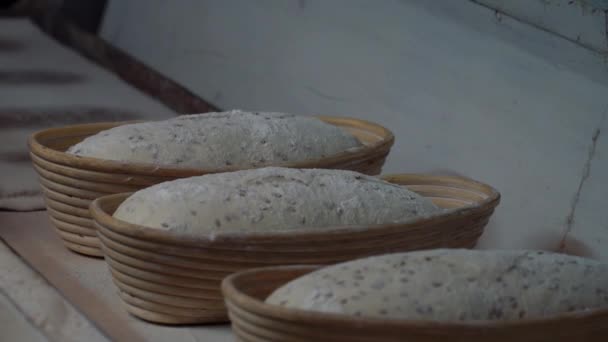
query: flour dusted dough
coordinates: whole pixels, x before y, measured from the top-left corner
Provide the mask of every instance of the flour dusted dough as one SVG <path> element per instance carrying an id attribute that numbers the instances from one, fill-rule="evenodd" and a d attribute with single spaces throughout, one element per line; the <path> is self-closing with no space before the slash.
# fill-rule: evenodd
<path id="1" fill-rule="evenodd" d="M 350 171 L 315 169 L 296 169 L 270 167 L 264 168 L 186 178 L 163 183 L 138 191 L 123 202 L 114 213 L 114 217 L 132 223 L 165 230 L 198 234 L 206 234 L 220 232 L 288 230 L 308 227 L 317 228 L 356 224 L 362 225 L 404 222 L 416 217 L 434 214 L 440 210 L 432 202 L 401 186 L 389 183 L 373 177 Z"/>
<path id="2" fill-rule="evenodd" d="M 217 168 L 233 166 L 246 167 L 300 161 L 329 156 L 362 146 L 360 142 L 348 132 L 315 118 L 279 113 L 252 113 L 236 110 L 232 111 L 181 116 L 167 120 L 132 124 L 116 127 L 96 134 L 69 148 L 67 152 L 75 155 L 122 161 L 203 168 Z"/>
<path id="3" fill-rule="evenodd" d="M 608 264 L 578 257 L 539 251 L 484 251 L 439 249 L 435 250 L 384 255 L 357 260 L 323 268 L 294 280 L 279 288 L 267 298 L 266 302 L 287 307 L 368 317 L 395 318 L 452 321 L 487 320 L 515 320 L 525 318 L 538 318 L 562 313 L 608 306 Z"/>

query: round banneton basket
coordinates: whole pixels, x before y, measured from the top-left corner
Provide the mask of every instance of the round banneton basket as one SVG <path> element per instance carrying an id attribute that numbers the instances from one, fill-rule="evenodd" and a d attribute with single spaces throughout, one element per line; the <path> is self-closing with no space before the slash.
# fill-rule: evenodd
<path id="1" fill-rule="evenodd" d="M 79 253 L 91 256 L 102 256 L 99 243 L 88 208 L 91 201 L 101 196 L 118 193 L 135 191 L 165 181 L 205 174 L 239 170 L 237 167 L 217 169 L 202 169 L 167 167 L 149 164 L 123 162 L 76 156 L 63 152 L 69 147 L 98 132 L 127 123 L 106 123 L 86 124 L 47 129 L 33 134 L 29 139 L 30 154 L 34 167 L 38 173 L 47 209 L 54 227 L 68 248 Z M 394 136 L 390 131 L 380 125 L 356 119 L 318 116 L 321 120 L 349 131 L 363 143 L 364 147 L 324 158 L 293 163 L 273 164 L 277 166 L 304 168 L 319 168 L 352 170 L 371 175 L 379 174 L 394 142 Z"/>
<path id="2" fill-rule="evenodd" d="M 289 341 L 296 342 L 319 341 L 349 342 L 353 341 L 368 342 L 399 341 L 434 342 L 444 341 L 457 342 L 542 342 L 606 341 L 608 331 L 608 309 L 602 309 L 569 313 L 549 318 L 537 319 L 526 319 L 508 322 L 492 321 L 462 322 L 445 323 L 433 321 L 421 321 L 398 319 L 365 318 L 336 314 L 315 312 L 267 304 L 263 301 L 276 289 L 291 280 L 317 269 L 317 266 L 276 266 L 242 271 L 227 277 L 222 284 L 222 290 L 225 297 L 233 330 L 239 341 Z"/>
<path id="3" fill-rule="evenodd" d="M 325 265 L 372 255 L 394 252 L 436 248 L 471 248 L 475 245 L 499 201 L 499 193 L 489 186 L 465 178 L 419 175 L 397 175 L 385 177 L 391 182 L 404 185 L 434 201 L 438 205 L 449 209 L 436 216 L 422 218 L 403 224 L 389 224 L 369 226 L 355 226 L 268 233 L 245 233 L 221 234 L 214 237 L 183 235 L 132 224 L 116 219 L 111 216 L 119 205 L 128 197 L 129 193 L 104 196 L 91 203 L 91 211 L 113 279 L 118 288 L 129 312 L 145 320 L 168 324 L 209 323 L 227 321 L 227 314 L 220 288 L 221 279 L 234 272 L 251 268 L 276 265 L 305 264 Z"/>

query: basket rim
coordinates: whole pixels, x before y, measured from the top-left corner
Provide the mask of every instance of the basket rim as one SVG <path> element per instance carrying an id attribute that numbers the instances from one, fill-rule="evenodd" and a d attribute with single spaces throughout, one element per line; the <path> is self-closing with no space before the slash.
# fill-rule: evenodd
<path id="1" fill-rule="evenodd" d="M 203 174 L 226 172 L 270 166 L 296 168 L 319 167 L 329 166 L 336 164 L 360 160 L 392 147 L 395 140 L 394 134 L 387 128 L 379 124 L 360 119 L 342 116 L 310 115 L 329 124 L 340 127 L 355 127 L 382 137 L 379 141 L 369 145 L 364 145 L 355 149 L 320 158 L 309 159 L 295 162 L 277 163 L 247 167 L 234 166 L 217 168 L 200 168 L 171 166 L 146 163 L 136 163 L 72 155 L 46 146 L 40 141 L 41 137 L 50 135 L 61 136 L 78 129 L 84 129 L 92 131 L 98 128 L 97 132 L 119 126 L 129 124 L 147 122 L 142 120 L 132 121 L 87 123 L 43 129 L 32 134 L 28 137 L 28 145 L 31 152 L 41 158 L 60 165 L 72 167 L 90 171 L 107 172 L 114 174 L 131 174 L 160 177 L 164 176 L 171 177 L 184 177 Z"/>
<path id="2" fill-rule="evenodd" d="M 481 192 L 487 197 L 475 204 L 445 211 L 437 215 L 420 217 L 404 223 L 397 223 L 370 225 L 358 225 L 336 226 L 322 229 L 314 228 L 281 231 L 259 232 L 229 232 L 216 234 L 211 237 L 205 235 L 169 232 L 141 225 L 134 224 L 114 218 L 104 207 L 115 201 L 123 201 L 134 192 L 106 195 L 93 200 L 89 206 L 89 210 L 95 223 L 120 234 L 133 238 L 148 241 L 152 241 L 177 245 L 199 246 L 222 244 L 266 242 L 270 241 L 277 242 L 296 239 L 326 238 L 331 235 L 335 236 L 348 235 L 355 233 L 387 233 L 417 228 L 430 223 L 437 224 L 493 211 L 500 202 L 500 193 L 489 185 L 460 176 L 443 176 L 419 174 L 396 174 L 379 177 L 401 185 L 398 180 L 407 178 L 441 182 L 445 184 L 459 185 L 461 189 L 470 190 L 474 189 Z"/>
<path id="3" fill-rule="evenodd" d="M 259 279 L 259 275 L 263 273 L 278 273 L 296 270 L 308 273 L 325 266 L 320 265 L 282 265 L 252 268 L 233 273 L 224 278 L 221 285 L 221 290 L 227 302 L 233 302 L 238 306 L 259 315 L 284 321 L 326 325 L 340 325 L 344 327 L 363 329 L 367 328 L 400 329 L 414 328 L 437 331 L 444 329 L 450 329 L 450 334 L 456 330 L 467 331 L 510 329 L 561 323 L 567 321 L 567 322 L 608 317 L 608 308 L 599 308 L 588 310 L 563 313 L 548 317 L 503 321 L 486 320 L 466 321 L 448 321 L 416 320 L 397 318 L 359 317 L 336 313 L 317 312 L 303 309 L 287 308 L 266 303 L 262 300 L 246 293 L 236 283 L 245 279 Z M 285 284 L 279 284 L 275 289 Z"/>

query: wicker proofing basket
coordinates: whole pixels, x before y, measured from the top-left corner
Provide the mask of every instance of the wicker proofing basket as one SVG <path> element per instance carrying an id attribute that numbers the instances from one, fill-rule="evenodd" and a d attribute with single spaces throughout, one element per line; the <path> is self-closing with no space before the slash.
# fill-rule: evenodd
<path id="1" fill-rule="evenodd" d="M 179 235 L 168 232 L 127 223 L 110 216 L 129 194 L 119 194 L 102 197 L 92 203 L 91 210 L 113 278 L 129 312 L 148 321 L 170 324 L 205 323 L 227 321 L 227 314 L 220 291 L 221 280 L 228 275 L 240 270 L 264 266 L 296 264 L 330 264 L 361 257 L 392 252 L 444 247 L 449 248 L 470 248 L 475 245 L 499 200 L 499 193 L 489 186 L 465 178 L 417 175 L 397 175 L 385 177 L 391 182 L 406 185 L 411 189 L 430 198 L 438 205 L 453 209 L 434 217 L 423 218 L 404 224 L 392 224 L 372 226 L 358 226 L 258 234 L 226 234 L 213 237 Z"/>
<path id="2" fill-rule="evenodd" d="M 527 319 L 510 322 L 489 321 L 444 323 L 429 321 L 418 321 L 398 319 L 363 318 L 337 314 L 324 313 L 295 309 L 291 309 L 264 303 L 265 298 L 277 288 L 291 280 L 317 269 L 317 266 L 278 266 L 243 271 L 227 277 L 222 284 L 222 290 L 225 297 L 234 333 L 239 341 L 274 341 L 297 342 L 318 341 L 349 342 L 353 341 L 368 342 L 403 341 L 428 342 L 538 342 L 543 341 L 552 342 L 605 341 L 608 333 L 608 309 L 569 313 L 545 319 Z"/>
<path id="3" fill-rule="evenodd" d="M 196 169 L 163 167 L 147 164 L 128 163 L 75 156 L 64 152 L 67 148 L 100 131 L 124 124 L 123 123 L 103 123 L 79 125 L 43 130 L 32 135 L 29 139 L 30 154 L 35 168 L 39 175 L 45 201 L 52 222 L 67 247 L 74 251 L 91 256 L 102 256 L 99 242 L 88 209 L 90 202 L 98 197 L 110 194 L 135 191 L 158 183 L 175 179 L 212 173 L 238 170 L 238 168 L 210 169 Z M 393 134 L 382 126 L 357 119 L 330 117 L 318 117 L 326 122 L 345 129 L 357 137 L 365 146 L 359 149 L 324 158 L 293 163 L 274 164 L 280 166 L 306 168 L 328 168 L 352 170 L 371 175 L 379 174 L 386 158 L 394 142 Z"/>

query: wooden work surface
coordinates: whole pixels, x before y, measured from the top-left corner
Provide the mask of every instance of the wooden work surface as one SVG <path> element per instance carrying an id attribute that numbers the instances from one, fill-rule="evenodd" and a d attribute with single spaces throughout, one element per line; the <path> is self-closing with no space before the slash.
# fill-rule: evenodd
<path id="1" fill-rule="evenodd" d="M 32 268 L 36 270 L 48 283 L 34 276 L 12 282 L 6 274 L 0 278 L 0 290 L 31 323 L 30 328 L 39 332 L 53 340 L 93 340 L 166 341 L 233 341 L 229 325 L 193 326 L 171 327 L 152 324 L 137 319 L 127 313 L 123 307 L 106 265 L 102 259 L 84 257 L 67 250 L 53 231 L 45 211 L 25 213 L 0 212 L 0 236 L 13 252 L 4 248 L 0 252 L 0 269 L 9 271 L 10 253 L 16 253 Z M 40 297 L 48 299 L 54 295 L 56 301 L 67 301 L 56 305 L 35 305 Z M 21 266 L 22 270 L 14 270 L 22 273 L 30 271 Z M 75 322 L 71 325 L 66 324 L 68 318 Z M 16 329 L 22 329 L 14 325 L 10 325 Z"/>

